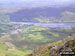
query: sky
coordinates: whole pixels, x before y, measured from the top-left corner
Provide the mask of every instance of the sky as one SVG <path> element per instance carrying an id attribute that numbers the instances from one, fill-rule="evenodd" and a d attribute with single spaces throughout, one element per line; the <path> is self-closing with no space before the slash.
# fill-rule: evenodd
<path id="1" fill-rule="evenodd" d="M 63 2 L 61 3 L 67 2 L 68 3 L 75 2 L 75 0 L 0 0 L 0 2 L 50 2 L 54 3 L 53 2 L 58 3 L 61 2 L 59 3 Z"/>
<path id="2" fill-rule="evenodd" d="M 9 4 L 13 5 L 16 4 L 14 5 L 24 6 L 22 5 L 35 7 L 45 6 L 49 6 L 52 7 L 50 6 L 54 7 L 52 6 L 56 7 L 54 6 L 59 7 L 60 5 L 60 7 L 72 5 L 75 5 L 75 0 L 0 0 L 0 3 L 8 4 L 9 7 Z M 13 4 L 13 3 L 14 3 L 15 4 Z"/>

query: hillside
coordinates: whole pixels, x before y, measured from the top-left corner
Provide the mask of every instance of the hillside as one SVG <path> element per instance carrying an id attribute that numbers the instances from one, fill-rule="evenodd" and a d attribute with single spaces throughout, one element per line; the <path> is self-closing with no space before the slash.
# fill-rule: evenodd
<path id="1" fill-rule="evenodd" d="M 60 56 L 59 52 L 62 51 L 74 51 L 75 53 L 75 35 L 70 35 L 72 36 L 68 36 L 68 38 L 67 38 L 63 40 L 62 40 L 52 43 L 41 46 L 38 50 L 35 51 L 31 54 L 28 56 Z M 71 55 L 74 56 L 75 56 L 75 55 Z"/>
<path id="2" fill-rule="evenodd" d="M 24 25 L 20 24 L 22 25 L 15 25 L 11 24 L 7 25 L 0 24 L 1 28 L 0 26 L 0 41 L 1 45 L 0 46 L 5 46 L 3 47 L 5 48 L 1 47 L 1 50 L 5 50 L 1 52 L 0 53 L 2 53 L 2 55 L 0 56 L 6 56 L 7 55 L 11 56 L 12 53 L 12 56 L 27 56 L 27 54 L 29 54 L 34 50 L 38 50 L 36 49 L 45 44 L 46 44 L 55 42 L 61 40 L 65 38 L 71 34 L 74 34 L 75 32 L 75 27 L 65 28 L 54 28 L 44 27 L 29 25 L 30 26 L 26 25 L 28 26 Z M 4 52 L 5 55 L 3 55 Z"/>

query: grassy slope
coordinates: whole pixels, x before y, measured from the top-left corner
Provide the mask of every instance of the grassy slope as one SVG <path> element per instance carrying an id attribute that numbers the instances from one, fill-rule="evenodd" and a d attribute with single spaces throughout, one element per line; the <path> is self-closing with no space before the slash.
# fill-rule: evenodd
<path id="1" fill-rule="evenodd" d="M 58 41 L 54 43 L 47 44 L 42 46 L 36 51 L 35 50 L 32 54 L 32 56 L 49 56 L 50 52 L 49 46 L 50 47 L 55 46 L 55 49 L 58 49 L 60 45 L 61 47 L 65 41 L 71 40 L 75 40 L 75 35 L 71 35 L 73 36 L 67 36 L 69 37 L 63 40 Z M 69 47 L 74 49 L 75 49 L 75 47 Z"/>
<path id="2" fill-rule="evenodd" d="M 26 51 L 24 52 L 16 49 L 12 50 L 14 49 L 9 49 L 4 45 L 0 43 L 0 56 L 27 56 L 27 54 L 28 54 L 32 51 Z"/>

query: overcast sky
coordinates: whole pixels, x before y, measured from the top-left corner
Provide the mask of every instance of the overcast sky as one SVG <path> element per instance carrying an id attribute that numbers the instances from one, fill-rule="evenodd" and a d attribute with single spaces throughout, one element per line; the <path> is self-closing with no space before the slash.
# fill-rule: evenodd
<path id="1" fill-rule="evenodd" d="M 11 1 L 16 2 L 23 2 L 21 1 L 30 2 L 57 2 L 55 3 L 62 2 L 70 2 L 68 3 L 73 2 L 75 2 L 75 0 L 0 0 L 0 2 L 7 2 L 5 1 L 9 2 L 13 2 Z"/>
<path id="2" fill-rule="evenodd" d="M 9 4 L 13 3 L 17 4 L 17 3 L 28 6 L 64 6 L 75 5 L 75 0 L 0 0 L 0 3 L 8 3 L 6 4 L 11 3 Z"/>

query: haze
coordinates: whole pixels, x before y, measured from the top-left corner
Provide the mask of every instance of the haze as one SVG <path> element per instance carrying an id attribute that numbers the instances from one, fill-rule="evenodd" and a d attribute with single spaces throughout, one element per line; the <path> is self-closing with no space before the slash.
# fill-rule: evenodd
<path id="1" fill-rule="evenodd" d="M 75 4 L 74 5 L 75 1 L 75 0 L 0 0 L 0 7 L 2 5 L 7 5 L 8 7 L 12 7 L 10 6 L 15 7 L 39 7 L 43 6 L 54 7 L 61 7 L 70 6 L 74 6 Z M 4 6 L 2 6 L 2 7 L 3 7 Z"/>

